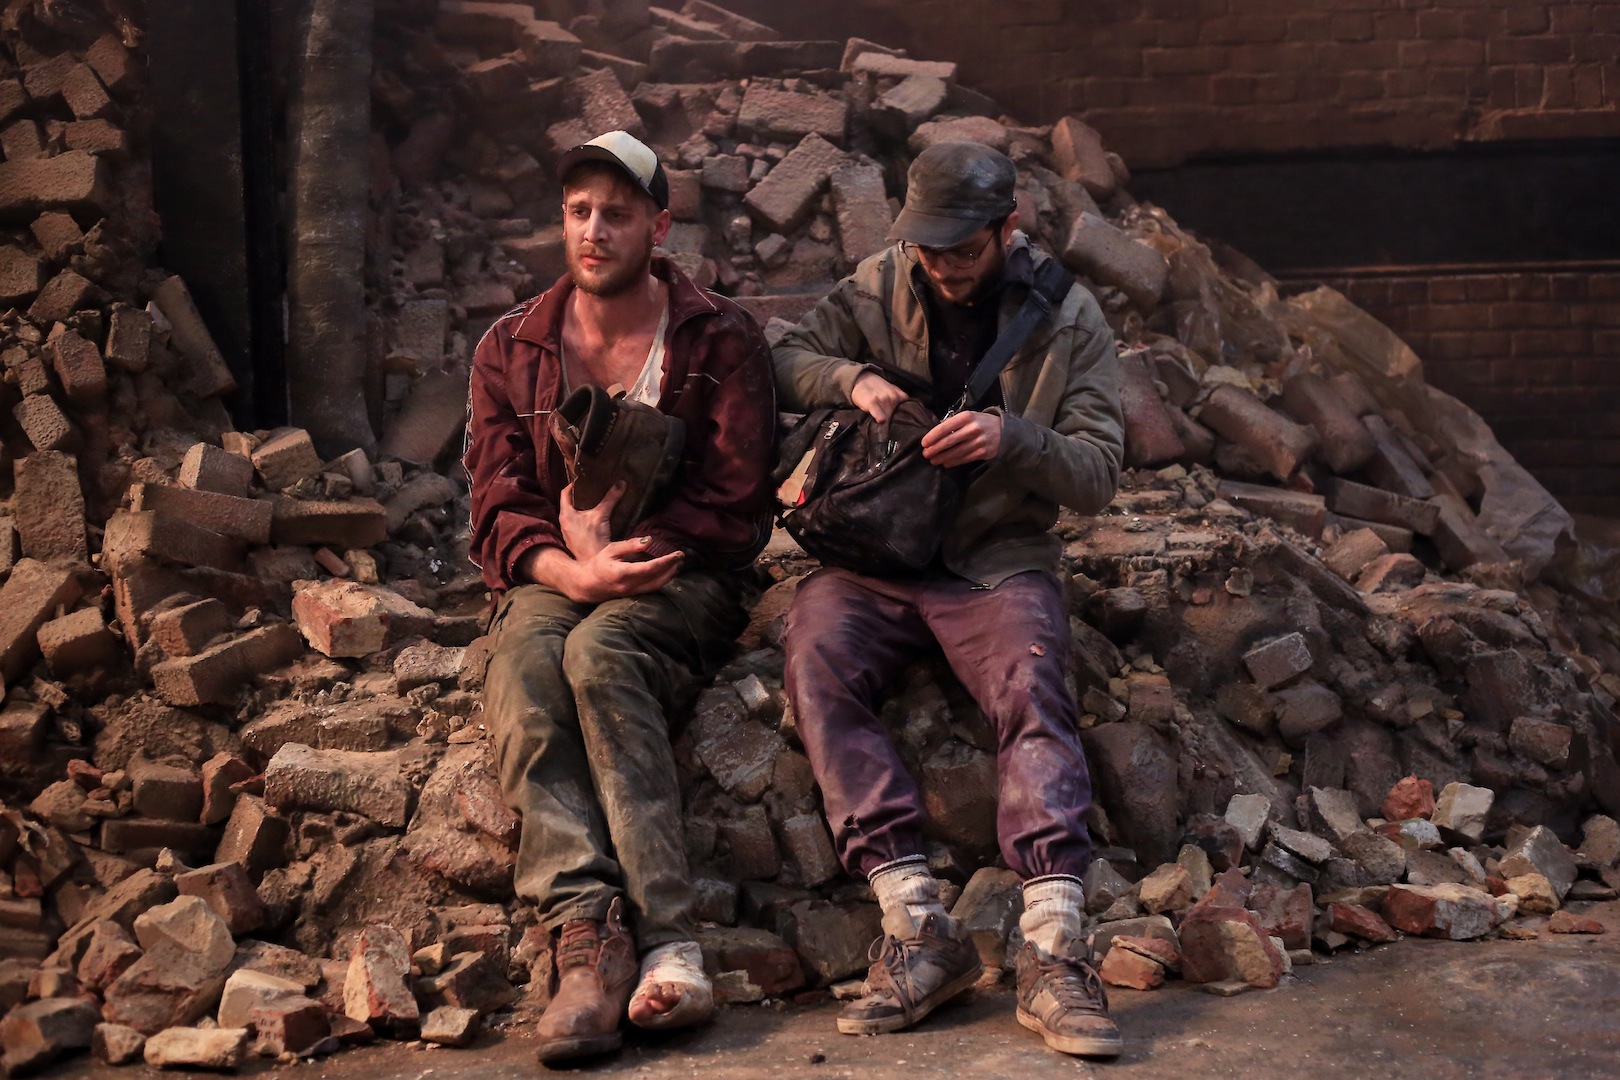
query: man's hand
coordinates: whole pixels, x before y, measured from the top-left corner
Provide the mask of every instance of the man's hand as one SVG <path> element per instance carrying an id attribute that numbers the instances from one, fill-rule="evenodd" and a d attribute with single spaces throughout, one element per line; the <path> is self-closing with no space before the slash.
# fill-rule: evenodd
<path id="1" fill-rule="evenodd" d="M 936 466 L 947 468 L 979 461 L 993 460 L 999 455 L 1003 420 L 999 414 L 967 411 L 958 413 L 937 425 L 924 436 L 921 443 L 925 459 Z"/>
<path id="2" fill-rule="evenodd" d="M 867 413 L 880 423 L 887 421 L 897 406 L 908 398 L 908 394 L 873 371 L 863 371 L 856 380 L 850 394 L 851 404 Z"/>
<path id="3" fill-rule="evenodd" d="M 609 543 L 588 559 L 575 559 L 562 549 L 548 546 L 531 549 L 517 565 L 519 575 L 533 582 L 551 587 L 577 603 L 598 603 L 611 599 L 654 592 L 662 588 L 676 576 L 685 560 L 682 552 L 673 552 L 655 559 L 646 558 L 645 552 L 651 537 L 638 537 Z"/>
<path id="4" fill-rule="evenodd" d="M 611 513 L 627 487 L 622 481 L 612 486 L 597 505 L 589 510 L 576 509 L 573 497 L 574 487 L 572 482 L 562 490 L 559 502 L 559 523 L 567 549 L 578 560 L 589 559 L 611 543 Z"/>
<path id="5" fill-rule="evenodd" d="M 517 564 L 520 576 L 555 589 L 576 602 L 589 603 L 658 591 L 677 575 L 685 557 L 678 551 L 650 560 L 645 553 L 652 538 L 644 536 L 618 541 L 611 541 L 610 515 L 625 487 L 618 483 L 593 509 L 581 511 L 574 507 L 572 485 L 562 490 L 558 520 L 569 551 L 551 547 L 534 548 Z"/>

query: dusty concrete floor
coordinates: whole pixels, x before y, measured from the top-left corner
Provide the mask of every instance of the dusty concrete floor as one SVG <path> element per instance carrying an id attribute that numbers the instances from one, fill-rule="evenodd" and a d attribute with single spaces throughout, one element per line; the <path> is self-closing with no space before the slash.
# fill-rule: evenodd
<path id="1" fill-rule="evenodd" d="M 1597 937 L 1546 935 L 1538 941 L 1457 943 L 1413 939 L 1301 968 L 1277 989 L 1223 1000 L 1176 981 L 1153 993 L 1114 990 L 1113 1003 L 1126 1040 L 1126 1054 L 1115 1063 L 1087 1063 L 1054 1054 L 1013 1020 L 1014 998 L 1006 989 L 975 993 L 970 1001 L 944 1009 L 910 1032 L 867 1038 L 840 1036 L 832 1025 L 838 1006 L 731 1008 L 704 1030 L 655 1038 L 635 1034 L 618 1056 L 554 1074 L 717 1078 L 721 1080 L 802 1077 L 830 1080 L 908 1080 L 913 1077 L 1117 1077 L 1132 1080 L 1186 1080 L 1190 1077 L 1433 1078 L 1468 1077 L 1620 1077 L 1620 901 L 1589 909 L 1611 932 Z M 486 1033 L 471 1050 L 415 1049 L 387 1043 L 275 1072 L 316 1080 L 504 1080 L 545 1076 L 522 1025 L 498 1034 Z M 48 1076 L 129 1077 L 130 1071 L 88 1067 L 81 1061 L 54 1069 Z"/>

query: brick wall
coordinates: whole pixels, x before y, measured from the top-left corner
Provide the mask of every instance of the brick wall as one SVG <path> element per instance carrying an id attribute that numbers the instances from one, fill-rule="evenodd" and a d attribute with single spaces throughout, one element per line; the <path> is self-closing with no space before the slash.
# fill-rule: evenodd
<path id="1" fill-rule="evenodd" d="M 1571 510 L 1620 516 L 1620 267 L 1593 271 L 1515 271 L 1500 273 L 1366 275 L 1326 281 L 1399 333 L 1423 360 L 1427 381 L 1468 403 L 1490 423 L 1500 441 Z"/>
<path id="2" fill-rule="evenodd" d="M 1070 112 L 1082 114 L 1134 168 L 1169 166 L 1198 155 L 1270 153 L 1380 145 L 1433 149 L 1475 139 L 1586 138 L 1620 135 L 1620 3 L 1610 0 L 1561 3 L 1490 0 L 1007 0 L 992 5 L 944 0 L 846 0 L 799 5 L 793 10 L 762 0 L 734 4 L 788 31 L 822 37 L 857 34 L 907 47 L 918 57 L 956 60 L 964 82 L 990 93 L 1016 115 L 1049 121 Z"/>

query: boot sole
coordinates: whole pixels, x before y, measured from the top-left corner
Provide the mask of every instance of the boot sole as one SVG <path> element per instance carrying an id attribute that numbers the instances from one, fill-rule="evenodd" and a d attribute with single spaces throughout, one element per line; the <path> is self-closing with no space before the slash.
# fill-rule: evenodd
<path id="1" fill-rule="evenodd" d="M 1111 1037 L 1101 1036 L 1065 1036 L 1050 1031 L 1032 1014 L 1020 1007 L 1017 1011 L 1017 1020 L 1022 1026 L 1041 1035 L 1048 1048 L 1067 1054 L 1088 1057 L 1117 1057 L 1123 1052 L 1123 1040 L 1117 1035 Z"/>
<path id="2" fill-rule="evenodd" d="M 622 1045 L 622 1033 L 615 1032 L 607 1035 L 553 1040 L 542 1044 L 537 1051 L 538 1061 L 548 1063 L 605 1054 L 619 1050 Z"/>
<path id="3" fill-rule="evenodd" d="M 868 1020 L 839 1017 L 836 1025 L 840 1032 L 847 1035 L 861 1035 L 882 1034 L 904 1029 L 921 1021 L 937 1008 L 945 1004 L 973 986 L 983 974 L 982 962 L 972 970 L 935 992 L 931 1000 L 925 1002 L 908 1018 L 904 1014 Z"/>

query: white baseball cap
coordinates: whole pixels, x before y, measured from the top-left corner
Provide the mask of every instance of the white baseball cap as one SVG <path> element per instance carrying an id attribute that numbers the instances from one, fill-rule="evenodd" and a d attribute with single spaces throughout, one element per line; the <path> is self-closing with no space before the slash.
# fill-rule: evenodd
<path id="1" fill-rule="evenodd" d="M 599 136 L 566 152 L 558 162 L 557 175 L 560 181 L 576 166 L 585 161 L 605 161 L 617 166 L 662 209 L 668 209 L 669 197 L 667 177 L 656 153 L 642 142 L 623 130 L 614 130 Z"/>

